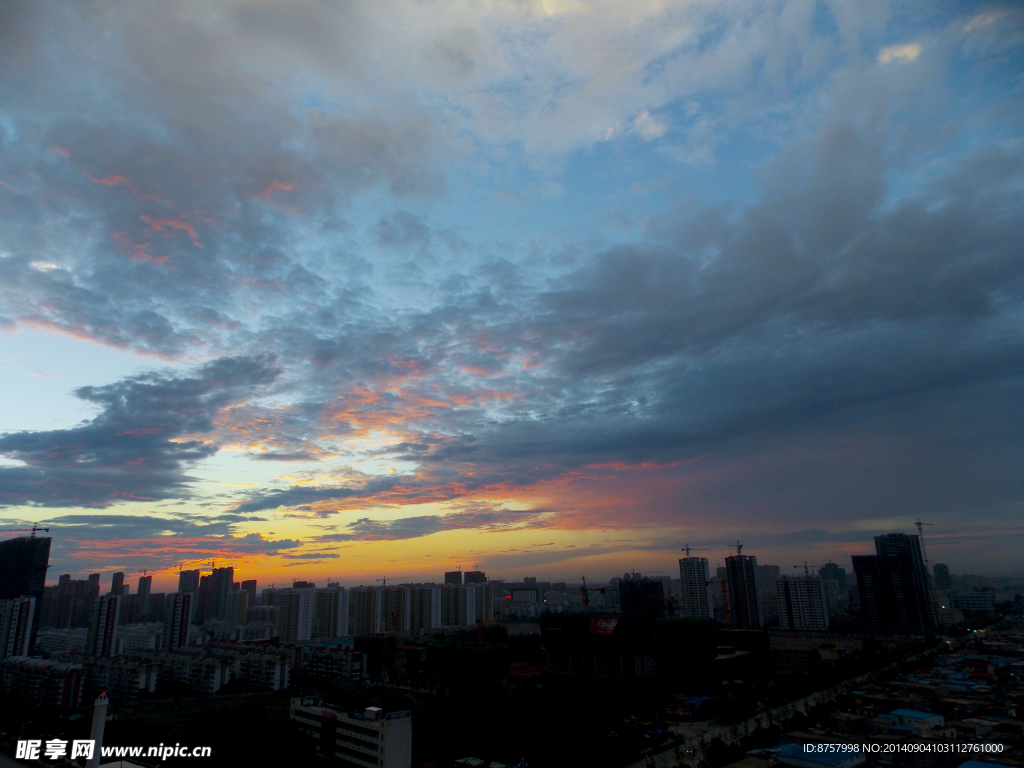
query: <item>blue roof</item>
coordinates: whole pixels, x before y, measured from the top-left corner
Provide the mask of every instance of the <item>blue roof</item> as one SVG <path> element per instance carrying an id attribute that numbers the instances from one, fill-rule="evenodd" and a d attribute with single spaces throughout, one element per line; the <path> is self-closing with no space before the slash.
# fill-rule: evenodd
<path id="1" fill-rule="evenodd" d="M 905 717 L 909 717 L 921 719 L 937 717 L 938 715 L 934 713 L 908 709 L 898 709 L 893 711 L 889 714 Z"/>

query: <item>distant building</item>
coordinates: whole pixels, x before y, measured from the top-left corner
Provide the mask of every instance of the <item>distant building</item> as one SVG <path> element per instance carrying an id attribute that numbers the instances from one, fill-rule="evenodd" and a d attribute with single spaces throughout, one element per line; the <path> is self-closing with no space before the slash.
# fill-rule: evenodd
<path id="1" fill-rule="evenodd" d="M 179 574 L 178 593 L 198 593 L 201 575 L 201 571 L 197 570 L 191 570 L 189 571 L 181 571 Z"/>
<path id="2" fill-rule="evenodd" d="M 249 599 L 248 604 L 253 607 L 257 601 L 257 580 L 242 580 L 240 587 L 241 591 L 245 591 L 249 593 Z"/>
<path id="3" fill-rule="evenodd" d="M 446 572 L 444 576 L 444 584 L 463 584 L 462 572 L 458 570 L 453 572 Z"/>
<path id="4" fill-rule="evenodd" d="M 936 622 L 918 537 L 897 533 L 875 537 L 876 556 L 852 556 L 854 571 L 857 577 L 861 614 L 866 630 L 910 633 L 920 632 L 935 626 Z"/>
<path id="5" fill-rule="evenodd" d="M 679 560 L 681 597 L 679 606 L 680 614 L 683 618 L 698 619 L 713 619 L 713 605 L 711 592 L 709 562 L 707 558 L 695 557 L 686 557 Z"/>
<path id="6" fill-rule="evenodd" d="M 376 618 L 377 602 L 374 587 L 359 586 L 349 590 L 349 633 L 353 635 L 373 635 L 377 627 Z"/>
<path id="7" fill-rule="evenodd" d="M 935 563 L 933 566 L 934 585 L 937 590 L 946 590 L 950 589 L 952 585 L 950 572 L 947 564 Z"/>
<path id="8" fill-rule="evenodd" d="M 781 577 L 780 566 L 765 564 L 757 566 L 757 586 L 763 623 L 769 619 L 778 617 L 780 608 L 777 595 L 776 583 Z"/>
<path id="9" fill-rule="evenodd" d="M 117 572 L 113 574 L 111 585 L 110 594 L 119 595 L 123 594 L 124 586 L 124 572 Z"/>
<path id="10" fill-rule="evenodd" d="M 928 575 L 924 560 L 919 536 L 900 533 L 891 533 L 875 537 L 876 553 L 879 557 L 892 557 L 900 555 L 906 555 L 910 557 L 913 567 L 912 571 L 914 598 L 922 607 L 926 627 L 934 626 L 934 607 L 932 603 Z"/>
<path id="11" fill-rule="evenodd" d="M 760 607 L 757 562 L 755 556 L 743 555 L 726 557 L 726 577 L 728 585 L 728 610 L 730 626 L 740 629 L 760 629 L 764 624 L 764 618 Z"/>
<path id="12" fill-rule="evenodd" d="M 468 571 L 463 574 L 464 578 L 462 583 L 469 584 L 482 584 L 487 582 L 486 576 L 483 571 Z"/>
<path id="13" fill-rule="evenodd" d="M 849 590 L 846 570 L 835 563 L 829 562 L 820 568 L 818 572 L 825 594 L 827 609 L 831 615 L 839 612 L 849 603 Z"/>
<path id="14" fill-rule="evenodd" d="M 317 748 L 326 759 L 337 758 L 341 764 L 361 768 L 412 768 L 412 716 L 409 710 L 385 713 L 380 708 L 370 707 L 358 714 L 322 707 L 317 700 L 308 698 L 292 698 L 290 717 L 305 731 L 316 738 Z"/>
<path id="15" fill-rule="evenodd" d="M 109 657 L 117 654 L 117 637 L 119 614 L 123 598 L 118 594 L 107 594 L 99 597 L 95 606 L 86 652 L 90 656 Z"/>
<path id="16" fill-rule="evenodd" d="M 316 597 L 316 589 L 301 588 L 279 590 L 275 595 L 275 604 L 280 608 L 279 625 L 282 642 L 301 642 L 311 640 Z"/>
<path id="17" fill-rule="evenodd" d="M 191 592 L 180 592 L 165 595 L 164 628 L 162 635 L 162 645 L 164 651 L 173 651 L 187 646 L 189 638 L 189 629 L 192 620 L 193 602 L 195 598 L 195 594 Z"/>
<path id="18" fill-rule="evenodd" d="M 211 594 L 210 605 L 207 618 L 221 619 L 226 616 L 228 596 L 234 592 L 233 567 L 225 567 L 223 568 L 214 568 L 211 574 L 210 589 Z"/>
<path id="19" fill-rule="evenodd" d="M 778 599 L 780 625 L 784 629 L 807 631 L 828 631 L 829 621 L 824 589 L 820 577 L 806 575 L 797 578 L 782 577 L 775 582 Z"/>
<path id="20" fill-rule="evenodd" d="M 48 653 L 85 652 L 88 645 L 89 628 L 41 628 L 38 634 L 36 644 L 36 651 Z"/>
<path id="21" fill-rule="evenodd" d="M 225 605 L 225 613 L 223 619 L 227 622 L 235 624 L 242 624 L 245 622 L 250 599 L 250 592 L 241 590 L 235 590 L 227 595 Z"/>
<path id="22" fill-rule="evenodd" d="M 536 577 L 524 577 L 523 582 L 524 586 L 537 586 L 537 581 Z"/>
<path id="23" fill-rule="evenodd" d="M 140 619 L 145 620 L 150 618 L 151 610 L 150 600 L 151 596 L 152 576 L 145 575 L 139 578 L 137 594 L 138 611 Z"/>
<path id="24" fill-rule="evenodd" d="M 334 638 L 345 637 L 349 635 L 348 627 L 349 621 L 348 591 L 344 588 L 335 586 L 317 590 L 313 629 L 313 636 L 319 638 Z"/>
<path id="25" fill-rule="evenodd" d="M 982 591 L 965 591 L 954 593 L 950 598 L 953 608 L 961 611 L 990 613 L 994 613 L 994 597 L 992 592 Z"/>
<path id="26" fill-rule="evenodd" d="M 661 618 L 666 614 L 666 605 L 665 584 L 661 579 L 655 580 L 644 576 L 625 574 L 620 583 L 621 616 Z"/>

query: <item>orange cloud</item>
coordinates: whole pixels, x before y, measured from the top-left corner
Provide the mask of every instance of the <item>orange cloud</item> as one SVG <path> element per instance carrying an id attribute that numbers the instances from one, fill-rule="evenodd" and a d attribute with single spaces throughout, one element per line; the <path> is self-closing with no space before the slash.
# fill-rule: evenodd
<path id="1" fill-rule="evenodd" d="M 119 231 L 111 233 L 117 245 L 122 249 L 131 252 L 131 261 L 140 261 L 153 263 L 159 265 L 165 264 L 167 256 L 152 256 L 145 250 L 149 247 L 150 243 L 134 243 L 125 232 Z"/>
<path id="2" fill-rule="evenodd" d="M 50 150 L 60 155 L 65 158 L 70 157 L 71 153 L 68 149 L 57 145 L 51 145 Z"/>
<path id="3" fill-rule="evenodd" d="M 268 199 L 273 191 L 291 191 L 293 188 L 293 184 L 288 182 L 283 182 L 276 180 L 272 180 L 260 195 L 261 198 Z"/>
<path id="4" fill-rule="evenodd" d="M 179 219 L 156 219 L 144 214 L 139 217 L 143 221 L 151 228 L 158 232 L 163 233 L 165 229 L 187 232 L 195 246 L 201 248 L 204 246 L 199 241 L 197 232 L 191 224 Z"/>

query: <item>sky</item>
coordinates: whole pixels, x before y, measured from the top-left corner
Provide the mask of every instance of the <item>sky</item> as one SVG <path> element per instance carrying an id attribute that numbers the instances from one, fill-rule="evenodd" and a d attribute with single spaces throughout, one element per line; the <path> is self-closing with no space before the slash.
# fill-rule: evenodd
<path id="1" fill-rule="evenodd" d="M 234 566 L 237 577 L 286 586 L 293 581 L 439 580 L 444 570 L 481 568 L 492 578 L 603 579 L 629 571 L 672 576 L 683 545 L 719 564 L 737 540 L 762 563 L 817 565 L 873 550 L 872 536 L 925 523 L 926 555 L 958 572 L 1024 576 L 1024 10 L 1018 4 L 803 0 L 436 0 L 201 0 L 44 4 L 0 1 L 0 517 L 5 530 L 45 525 L 53 538 L 50 581 L 62 573 L 155 573 L 154 590 L 173 589 L 178 567 Z"/>

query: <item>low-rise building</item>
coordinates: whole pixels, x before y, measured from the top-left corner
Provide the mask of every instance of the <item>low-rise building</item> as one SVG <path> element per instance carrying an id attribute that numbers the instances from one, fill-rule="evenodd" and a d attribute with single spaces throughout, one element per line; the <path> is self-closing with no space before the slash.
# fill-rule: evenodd
<path id="1" fill-rule="evenodd" d="M 28 700 L 42 704 L 68 708 L 76 708 L 81 704 L 83 684 L 83 668 L 82 664 L 26 657 L 13 657 L 0 662 L 0 691 L 7 695 Z"/>
<path id="2" fill-rule="evenodd" d="M 352 713 L 324 706 L 319 700 L 310 698 L 292 698 L 290 716 L 303 730 L 316 739 L 318 751 L 326 757 L 339 758 L 343 764 L 360 768 L 412 768 L 412 716 L 409 710 L 385 713 L 378 707 L 369 707 L 360 713 Z"/>

